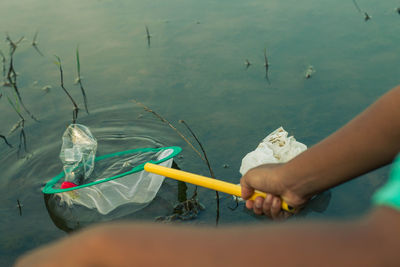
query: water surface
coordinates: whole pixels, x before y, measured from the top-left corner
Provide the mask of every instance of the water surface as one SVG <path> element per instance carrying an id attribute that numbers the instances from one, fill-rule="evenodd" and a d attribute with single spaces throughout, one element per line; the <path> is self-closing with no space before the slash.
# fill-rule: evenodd
<path id="1" fill-rule="evenodd" d="M 7 135 L 19 118 L 8 102 L 6 96 L 14 99 L 11 87 L 1 87 L 0 111 L 1 117 L 0 134 L 6 135 L 13 147 L 9 148 L 0 139 L 0 211 L 0 266 L 10 265 L 17 256 L 28 250 L 66 235 L 50 218 L 41 190 L 45 182 L 60 172 L 62 165 L 58 157 L 62 134 L 72 118 L 72 105 L 60 87 L 60 74 L 53 55 L 61 57 L 66 87 L 83 109 L 83 102 L 79 87 L 73 84 L 77 76 L 75 52 L 79 44 L 82 80 L 88 96 L 90 113 L 79 112 L 78 122 L 88 126 L 99 141 L 98 155 L 129 149 L 143 142 L 158 145 L 179 145 L 184 150 L 177 164 L 185 170 L 209 176 L 206 166 L 182 139 L 166 125 L 130 100 L 136 99 L 162 115 L 189 136 L 178 120 L 185 120 L 201 140 L 217 177 L 238 184 L 240 162 L 244 155 L 255 148 L 260 140 L 281 125 L 299 140 L 309 146 L 319 141 L 345 123 L 397 83 L 400 69 L 400 16 L 394 11 L 399 1 L 359 1 L 360 7 L 372 16 L 366 23 L 351 1 L 320 2 L 315 0 L 297 1 L 160 1 L 111 1 L 105 0 L 71 1 L 27 0 L 19 1 L 3 0 L 0 5 L 2 11 L 0 27 L 1 39 L 0 48 L 7 57 L 9 47 L 5 39 L 7 33 L 15 41 L 24 36 L 14 55 L 14 67 L 19 74 L 18 83 L 25 104 L 41 122 L 35 122 L 26 116 L 25 129 L 28 151 L 18 158 L 19 131 Z M 321 213 L 310 211 L 304 212 L 302 218 L 351 218 L 365 213 L 370 207 L 369 197 L 384 181 L 388 171 L 386 167 L 331 190 L 331 198 L 327 209 Z M 125 219 L 153 221 L 155 217 L 169 214 L 175 202 L 176 183 L 167 181 L 156 202 L 138 214 L 132 214 Z M 267 219 L 251 215 L 240 205 L 234 212 L 227 208 L 235 205 L 231 197 L 221 194 L 220 225 L 235 223 L 270 223 Z M 215 225 L 215 192 L 199 188 L 199 199 L 207 208 L 194 220 L 187 223 Z M 269 74 L 270 84 L 265 80 L 264 53 L 266 47 L 270 65 Z M 310 79 L 305 79 L 304 74 L 310 64 L 317 70 Z M 34 50 L 31 43 L 36 30 L 38 46 L 44 57 Z M 151 41 L 148 47 L 145 26 L 149 28 Z M 21 216 L 17 207 L 17 198 L 23 206 Z M 47 85 L 52 87 L 48 93 L 40 89 Z M 246 59 L 252 63 L 247 69 L 244 63 Z"/>

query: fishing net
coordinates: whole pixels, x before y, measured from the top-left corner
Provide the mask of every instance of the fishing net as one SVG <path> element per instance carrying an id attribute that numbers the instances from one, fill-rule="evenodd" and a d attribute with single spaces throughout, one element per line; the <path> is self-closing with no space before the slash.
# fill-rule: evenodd
<path id="1" fill-rule="evenodd" d="M 129 204 L 130 212 L 134 212 L 145 207 L 153 200 L 161 186 L 164 177 L 156 174 L 145 172 L 143 168 L 145 163 L 149 162 L 167 167 L 171 167 L 173 161 L 173 157 L 181 152 L 181 147 L 139 148 L 100 156 L 95 158 L 93 151 L 98 145 L 91 141 L 95 140 L 88 129 L 80 126 L 72 125 L 67 130 L 63 137 L 63 141 L 70 144 L 62 148 L 60 157 L 64 163 L 64 171 L 50 180 L 43 189 L 43 193 L 48 194 L 54 194 L 58 196 L 60 200 L 60 204 L 69 207 L 76 205 L 84 206 L 90 209 L 95 209 L 102 214 L 107 214 L 122 205 Z M 86 145 L 92 149 L 82 148 Z M 65 148 L 67 152 L 65 157 Z"/>

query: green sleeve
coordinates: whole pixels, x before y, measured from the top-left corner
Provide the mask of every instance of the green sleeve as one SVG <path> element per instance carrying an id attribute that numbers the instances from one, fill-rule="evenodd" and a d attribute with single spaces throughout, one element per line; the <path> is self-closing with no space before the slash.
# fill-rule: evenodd
<path id="1" fill-rule="evenodd" d="M 392 165 L 392 170 L 391 168 L 390 176 L 386 184 L 378 190 L 373 196 L 372 200 L 375 205 L 382 205 L 389 206 L 399 211 L 400 211 L 400 153 L 396 158 Z"/>

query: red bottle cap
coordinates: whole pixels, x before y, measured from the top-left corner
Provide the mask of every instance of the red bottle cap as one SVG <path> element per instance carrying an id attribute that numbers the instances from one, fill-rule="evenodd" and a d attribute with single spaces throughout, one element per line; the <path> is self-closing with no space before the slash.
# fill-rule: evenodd
<path id="1" fill-rule="evenodd" d="M 74 187 L 78 186 L 76 184 L 72 182 L 65 181 L 63 182 L 62 183 L 60 188 L 63 189 L 65 189 L 73 187 Z"/>

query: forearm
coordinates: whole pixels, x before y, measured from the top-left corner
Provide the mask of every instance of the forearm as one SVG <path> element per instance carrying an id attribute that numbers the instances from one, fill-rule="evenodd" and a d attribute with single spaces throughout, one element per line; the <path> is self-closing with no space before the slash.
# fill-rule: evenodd
<path id="1" fill-rule="evenodd" d="M 262 226 L 214 228 L 206 227 L 193 227 L 182 225 L 173 226 L 154 224 L 113 223 L 95 227 L 68 237 L 61 241 L 34 251 L 18 261 L 17 267 L 30 266 L 174 266 L 262 266 L 266 265 L 277 266 L 395 266 L 399 261 L 398 250 L 400 243 L 400 213 L 390 208 L 378 208 L 369 218 L 356 222 L 326 223 L 328 222 L 298 224 L 299 223 Z"/>
<path id="2" fill-rule="evenodd" d="M 400 243 L 397 238 L 400 233 L 396 228 L 399 221 L 399 214 L 392 214 L 388 216 L 387 211 L 380 211 L 369 219 L 357 222 L 339 223 L 314 223 L 274 225 L 254 227 L 232 227 L 223 229 L 177 226 L 173 227 L 161 225 L 116 225 L 108 229 L 108 234 L 103 235 L 104 239 L 101 243 L 106 244 L 107 259 L 100 257 L 97 263 L 112 266 L 214 266 L 261 266 L 266 265 L 281 266 L 380 266 L 385 262 L 397 262 L 397 249 Z M 384 234 L 385 228 L 391 235 Z M 396 213 L 392 209 L 389 213 Z"/>
<path id="3" fill-rule="evenodd" d="M 367 266 L 376 266 L 375 255 L 371 245 L 366 251 L 366 244 L 371 244 L 363 235 L 366 230 L 362 227 L 356 228 L 351 224 L 340 225 L 330 224 L 323 225 L 319 224 L 308 225 L 292 227 L 287 225 L 283 227 L 248 227 L 244 232 L 241 228 L 219 229 L 220 230 L 192 228 L 182 229 L 159 226 L 153 229 L 147 227 L 141 228 L 122 227 L 114 230 L 124 232 L 124 242 L 121 242 L 120 234 L 114 235 L 115 241 L 108 240 L 113 256 L 102 262 L 108 262 L 110 266 L 114 263 L 121 264 L 128 262 L 134 263 L 138 266 L 232 266 L 261 266 L 265 265 L 278 266 L 328 266 Z M 360 262 L 351 261 L 354 257 Z M 332 232 L 331 227 L 337 227 Z M 130 232 L 135 235 L 126 234 Z M 352 262 L 346 265 L 345 262 Z M 151 236 L 148 235 L 151 230 Z"/>
<path id="4" fill-rule="evenodd" d="M 396 87 L 383 96 L 363 112 L 339 130 L 286 164 L 283 168 L 289 187 L 298 194 L 310 196 L 318 192 L 344 182 L 383 165 L 390 163 L 400 150 L 400 87 Z"/>

